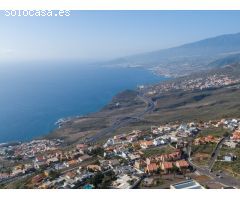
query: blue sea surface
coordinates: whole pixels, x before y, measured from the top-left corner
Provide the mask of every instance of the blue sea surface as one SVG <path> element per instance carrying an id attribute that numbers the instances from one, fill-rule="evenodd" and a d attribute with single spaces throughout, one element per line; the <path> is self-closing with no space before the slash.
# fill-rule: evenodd
<path id="1" fill-rule="evenodd" d="M 134 89 L 141 84 L 149 84 L 159 82 L 166 79 L 163 77 L 157 76 L 147 70 L 138 68 L 116 68 L 78 65 L 76 64 L 58 64 L 41 64 L 11 67 L 0 68 L 0 142 L 19 141 L 24 141 L 32 139 L 42 135 L 47 134 L 55 128 L 54 123 L 60 118 L 86 114 L 100 110 L 105 105 L 119 92 L 128 89 Z"/>

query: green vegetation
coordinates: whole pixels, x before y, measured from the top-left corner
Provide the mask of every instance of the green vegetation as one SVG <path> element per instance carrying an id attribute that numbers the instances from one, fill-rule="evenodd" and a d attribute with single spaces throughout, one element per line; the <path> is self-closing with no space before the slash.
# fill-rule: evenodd
<path id="1" fill-rule="evenodd" d="M 227 147 L 222 147 L 219 154 L 219 158 L 221 158 L 225 155 L 231 153 L 236 156 L 237 156 L 237 159 L 231 162 L 217 161 L 214 165 L 213 170 L 222 170 L 227 172 L 235 176 L 238 176 L 240 179 L 240 148 L 231 149 Z"/>
<path id="2" fill-rule="evenodd" d="M 94 156 L 103 156 L 104 154 L 104 149 L 101 147 L 91 150 L 91 152 L 89 152 L 89 155 Z"/>
<path id="3" fill-rule="evenodd" d="M 50 180 L 54 180 L 60 176 L 60 172 L 53 170 L 52 169 L 49 173 L 49 176 Z"/>
<path id="4" fill-rule="evenodd" d="M 220 137 L 224 136 L 225 132 L 226 134 L 226 129 L 225 129 L 221 127 L 216 127 L 218 128 L 211 128 L 203 130 L 200 132 L 199 136 L 204 136 L 211 135 L 216 137 Z"/>
<path id="5" fill-rule="evenodd" d="M 162 146 L 158 147 L 155 147 L 144 150 L 143 149 L 144 157 L 148 157 L 162 154 L 166 154 L 174 152 L 174 149 L 168 146 L 161 147 Z"/>
<path id="6" fill-rule="evenodd" d="M 105 189 L 109 188 L 112 182 L 112 181 L 116 180 L 116 176 L 114 172 L 112 171 L 110 171 L 104 174 L 102 172 L 98 172 L 95 176 L 89 179 L 88 182 L 93 185 L 94 185 L 94 188 L 99 189 Z"/>
<path id="7" fill-rule="evenodd" d="M 195 146 L 192 146 L 192 151 L 193 155 L 197 153 L 203 153 L 211 155 L 211 154 L 216 146 L 216 144 L 208 143 L 206 144 L 199 145 Z"/>
<path id="8" fill-rule="evenodd" d="M 195 146 L 192 146 L 192 158 L 194 162 L 195 163 L 199 165 L 200 166 L 207 166 L 211 157 L 211 155 L 213 151 L 216 146 L 216 144 L 208 143 L 206 144 L 199 145 Z M 201 159 L 201 155 L 199 158 L 199 154 L 202 155 L 204 156 Z M 198 153 L 198 157 L 197 155 Z"/>

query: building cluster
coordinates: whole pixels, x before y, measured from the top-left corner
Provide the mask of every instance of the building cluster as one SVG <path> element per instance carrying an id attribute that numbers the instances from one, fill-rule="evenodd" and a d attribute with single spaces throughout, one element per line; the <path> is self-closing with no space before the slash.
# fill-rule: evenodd
<path id="1" fill-rule="evenodd" d="M 206 135 L 208 136 L 200 137 L 196 138 L 194 141 L 194 145 L 197 145 L 195 146 L 209 143 L 217 143 L 221 140 L 220 139 L 219 137 L 215 137 L 211 135 Z"/>
<path id="2" fill-rule="evenodd" d="M 213 127 L 221 127 L 232 131 L 229 138 L 224 144 L 232 148 L 236 144 L 240 142 L 240 119 L 223 119 L 219 120 L 204 122 L 197 122 L 166 124 L 158 126 L 153 126 L 148 130 L 143 131 L 135 130 L 129 133 L 117 135 L 108 139 L 103 145 L 97 144 L 93 145 L 82 143 L 75 145 L 70 148 L 61 146 L 62 140 L 37 140 L 12 146 L 5 146 L 0 148 L 1 159 L 10 163 L 9 167 L 1 166 L 0 177 L 0 182 L 10 180 L 15 177 L 32 177 L 29 183 L 31 188 L 93 188 L 95 177 L 100 175 L 109 178 L 110 182 L 107 188 L 133 188 L 142 180 L 144 176 L 153 176 L 157 174 L 165 174 L 169 175 L 177 173 L 185 174 L 191 171 L 191 167 L 186 156 L 186 149 L 189 137 L 195 137 L 194 145 L 200 145 L 208 143 L 218 143 L 220 138 L 209 135 L 202 137 L 198 137 L 199 131 Z"/>
<path id="3" fill-rule="evenodd" d="M 25 160 L 34 158 L 39 154 L 44 152 L 56 150 L 61 145 L 63 141 L 58 139 L 56 140 L 49 140 L 43 139 L 45 140 L 33 140 L 29 142 L 21 143 L 13 145 L 5 145 L 1 147 L 0 148 L 0 155 L 5 157 L 6 158 L 14 160 L 15 159 L 20 159 Z"/>
<path id="4" fill-rule="evenodd" d="M 212 88 L 216 88 L 230 85 L 235 84 L 240 82 L 240 79 L 232 78 L 226 75 L 213 74 L 204 78 L 202 77 L 200 78 L 179 80 L 178 82 L 168 82 L 160 84 L 155 86 L 150 86 L 148 89 L 148 93 L 146 93 L 150 96 L 156 94 L 172 91 L 181 90 L 185 91 L 202 90 Z"/>

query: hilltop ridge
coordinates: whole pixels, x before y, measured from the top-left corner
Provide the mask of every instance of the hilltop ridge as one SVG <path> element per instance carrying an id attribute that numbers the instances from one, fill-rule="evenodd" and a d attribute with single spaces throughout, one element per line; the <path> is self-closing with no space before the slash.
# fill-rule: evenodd
<path id="1" fill-rule="evenodd" d="M 239 56 L 240 48 L 240 32 L 235 34 L 227 34 L 214 37 L 194 42 L 171 48 L 145 53 L 140 54 L 121 58 L 111 61 L 106 64 L 111 65 L 127 67 L 142 67 L 150 69 L 159 74 L 172 77 L 176 77 L 188 75 L 194 72 L 198 72 L 215 68 L 225 66 L 226 62 L 219 62 L 217 65 L 213 63 L 224 58 Z M 235 63 L 236 59 L 228 59 L 227 64 L 231 64 Z"/>

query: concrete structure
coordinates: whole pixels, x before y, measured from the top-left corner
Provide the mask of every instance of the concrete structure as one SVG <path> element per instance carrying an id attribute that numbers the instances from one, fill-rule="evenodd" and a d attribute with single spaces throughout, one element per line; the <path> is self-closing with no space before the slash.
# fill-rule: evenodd
<path id="1" fill-rule="evenodd" d="M 189 180 L 181 182 L 174 184 L 170 185 L 170 189 L 204 189 L 204 187 L 200 185 L 197 181 L 193 180 Z"/>

